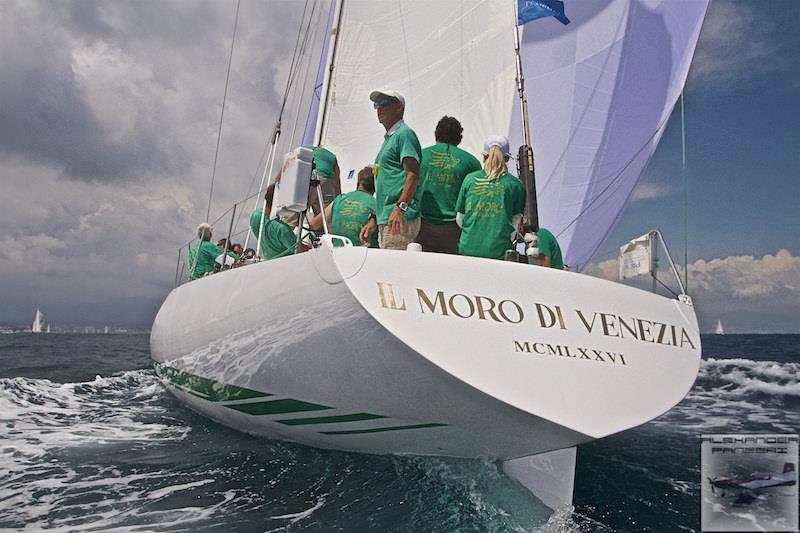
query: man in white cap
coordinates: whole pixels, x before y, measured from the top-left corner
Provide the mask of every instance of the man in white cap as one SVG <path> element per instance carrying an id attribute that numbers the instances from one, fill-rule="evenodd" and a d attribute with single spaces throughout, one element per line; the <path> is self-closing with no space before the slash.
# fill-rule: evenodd
<path id="1" fill-rule="evenodd" d="M 360 235 L 362 243 L 369 243 L 372 233 L 378 229 L 381 248 L 405 250 L 408 244 L 415 241 L 420 227 L 420 209 L 419 166 L 421 159 L 421 147 L 415 132 L 403 122 L 405 98 L 394 90 L 383 89 L 372 91 L 369 96 L 377 113 L 378 120 L 386 130 L 383 143 L 376 157 L 374 168 L 376 195 L 376 213 L 362 229 Z"/>
<path id="2" fill-rule="evenodd" d="M 189 248 L 189 254 L 187 267 L 190 279 L 194 280 L 214 272 L 217 258 L 222 255 L 224 258 L 225 250 L 215 245 L 210 241 L 212 237 L 212 228 L 209 224 L 204 222 L 197 226 L 197 234 L 199 241 L 191 244 Z M 233 253 L 229 251 L 228 256 L 235 260 L 236 258 Z"/>

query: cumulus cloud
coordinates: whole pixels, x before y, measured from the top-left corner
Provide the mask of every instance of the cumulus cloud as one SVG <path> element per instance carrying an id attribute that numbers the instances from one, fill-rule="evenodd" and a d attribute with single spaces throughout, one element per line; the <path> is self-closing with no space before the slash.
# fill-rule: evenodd
<path id="1" fill-rule="evenodd" d="M 648 200 L 664 197 L 670 194 L 670 192 L 664 184 L 649 182 L 639 182 L 635 188 L 631 196 L 631 201 Z"/>
<path id="2" fill-rule="evenodd" d="M 696 305 L 702 331 L 711 331 L 718 318 L 730 326 L 729 330 L 743 332 L 798 332 L 800 312 L 800 256 L 793 256 L 787 249 L 781 249 L 775 254 L 767 254 L 760 258 L 749 256 L 731 256 L 724 258 L 705 260 L 701 259 L 688 266 L 689 290 Z M 616 281 L 618 274 L 618 264 L 616 258 L 591 265 L 585 270 L 587 274 Z M 650 277 L 641 276 L 625 282 L 647 290 L 651 285 Z M 660 271 L 659 278 L 675 287 L 674 276 L 666 271 Z"/>

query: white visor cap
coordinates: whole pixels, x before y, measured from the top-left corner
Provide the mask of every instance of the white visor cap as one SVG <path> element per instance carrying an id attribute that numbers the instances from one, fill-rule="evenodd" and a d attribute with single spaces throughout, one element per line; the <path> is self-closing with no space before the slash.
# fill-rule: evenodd
<path id="1" fill-rule="evenodd" d="M 499 135 L 491 135 L 485 140 L 483 153 L 488 154 L 491 148 L 491 147 L 495 146 L 499 147 L 502 153 L 507 157 L 511 157 L 509 150 L 509 142 L 507 137 Z"/>
<path id="2" fill-rule="evenodd" d="M 377 89 L 372 91 L 371 91 L 369 96 L 370 100 L 374 102 L 378 100 L 381 95 L 397 99 L 404 108 L 405 106 L 405 100 L 403 96 L 398 92 L 393 90 L 387 89 Z"/>

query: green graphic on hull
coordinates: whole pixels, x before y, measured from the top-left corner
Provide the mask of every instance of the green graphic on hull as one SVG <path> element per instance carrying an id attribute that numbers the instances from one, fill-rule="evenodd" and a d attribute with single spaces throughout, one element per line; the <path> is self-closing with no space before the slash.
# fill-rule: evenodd
<path id="1" fill-rule="evenodd" d="M 356 413 L 345 415 L 331 416 L 308 418 L 278 420 L 277 422 L 287 425 L 300 425 L 321 424 L 347 422 L 370 420 L 386 418 L 385 416 L 367 413 Z"/>
<path id="2" fill-rule="evenodd" d="M 428 423 L 426 424 L 421 424 L 401 426 L 354 430 L 328 431 L 319 432 L 326 435 L 340 435 L 363 434 L 376 433 L 392 431 L 415 429 L 429 428 L 446 426 L 446 424 L 434 423 Z"/>
<path id="3" fill-rule="evenodd" d="M 232 385 L 228 385 L 172 368 L 162 364 L 155 364 L 157 374 L 190 393 L 211 401 L 222 401 L 252 399 L 273 396 L 270 394 Z"/>
<path id="4" fill-rule="evenodd" d="M 283 399 L 269 401 L 250 403 L 226 405 L 226 407 L 252 415 L 266 415 L 283 414 L 299 412 L 325 410 L 333 409 L 332 407 L 291 399 Z"/>
<path id="5" fill-rule="evenodd" d="M 262 400 L 275 395 L 269 393 L 226 384 L 173 368 L 160 363 L 155 363 L 156 374 L 174 386 L 187 393 L 210 402 L 221 402 L 224 407 L 253 416 L 265 416 L 331 410 L 337 408 L 290 398 L 280 399 Z M 346 424 L 374 420 L 393 420 L 383 415 L 362 412 L 356 413 L 314 417 L 294 418 L 273 421 L 284 425 L 295 426 L 326 424 Z M 434 423 L 421 423 L 423 424 L 404 425 L 359 429 L 319 431 L 325 435 L 357 435 L 416 429 L 443 427 L 448 424 Z"/>

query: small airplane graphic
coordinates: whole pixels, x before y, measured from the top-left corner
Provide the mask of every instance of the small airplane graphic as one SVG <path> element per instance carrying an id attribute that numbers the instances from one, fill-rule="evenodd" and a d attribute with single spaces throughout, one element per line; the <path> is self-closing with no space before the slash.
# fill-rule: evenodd
<path id="1" fill-rule="evenodd" d="M 752 502 L 756 497 L 755 491 L 760 491 L 767 488 L 786 486 L 794 486 L 797 482 L 797 476 L 794 463 L 787 462 L 784 465 L 782 474 L 774 474 L 763 472 L 756 472 L 745 478 L 741 479 L 723 477 L 713 478 L 708 478 L 713 493 L 716 494 L 716 489 L 721 489 L 720 497 L 725 497 L 727 488 L 739 491 L 734 504 L 746 504 Z"/>

